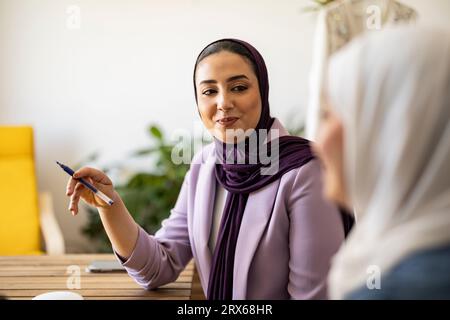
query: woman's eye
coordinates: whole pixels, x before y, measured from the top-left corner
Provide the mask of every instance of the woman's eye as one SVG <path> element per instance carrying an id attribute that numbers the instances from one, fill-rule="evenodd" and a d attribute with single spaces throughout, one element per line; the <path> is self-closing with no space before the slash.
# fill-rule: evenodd
<path id="1" fill-rule="evenodd" d="M 214 93 L 216 93 L 216 91 L 212 89 L 208 89 L 202 92 L 203 95 L 210 95 Z"/>
<path id="2" fill-rule="evenodd" d="M 232 91 L 243 91 L 247 90 L 247 87 L 242 85 L 239 85 L 234 87 L 233 86 Z"/>

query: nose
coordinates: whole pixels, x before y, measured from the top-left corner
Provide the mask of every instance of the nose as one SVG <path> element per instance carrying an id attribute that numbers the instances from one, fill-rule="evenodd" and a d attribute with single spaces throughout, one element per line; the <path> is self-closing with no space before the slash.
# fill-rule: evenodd
<path id="1" fill-rule="evenodd" d="M 217 109 L 221 110 L 221 111 L 225 112 L 232 109 L 234 107 L 233 102 L 229 95 L 226 93 L 221 93 L 217 95 Z"/>

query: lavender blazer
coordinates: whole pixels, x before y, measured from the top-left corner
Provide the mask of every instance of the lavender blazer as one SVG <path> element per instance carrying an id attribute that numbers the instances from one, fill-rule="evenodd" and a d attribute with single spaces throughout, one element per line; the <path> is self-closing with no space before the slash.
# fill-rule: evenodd
<path id="1" fill-rule="evenodd" d="M 344 232 L 340 215 L 336 207 L 324 199 L 322 193 L 321 169 L 317 160 L 313 160 L 301 167 L 290 171 L 276 181 L 249 195 L 240 230 L 235 254 L 233 299 L 327 299 L 326 280 L 332 256 L 336 253 L 344 239 Z M 128 273 L 139 284 L 147 289 L 152 289 L 175 280 L 190 260 L 194 258 L 203 289 L 206 295 L 212 259 L 212 254 L 208 246 L 214 206 L 216 180 L 214 168 L 215 160 L 214 144 L 210 144 L 195 155 L 189 171 L 186 175 L 177 201 L 169 217 L 163 221 L 161 229 L 153 236 L 148 234 L 140 227 L 136 245 L 130 257 L 125 261 L 121 261 Z M 275 120 L 272 128 L 279 129 L 283 136 L 288 134 L 279 121 Z"/>

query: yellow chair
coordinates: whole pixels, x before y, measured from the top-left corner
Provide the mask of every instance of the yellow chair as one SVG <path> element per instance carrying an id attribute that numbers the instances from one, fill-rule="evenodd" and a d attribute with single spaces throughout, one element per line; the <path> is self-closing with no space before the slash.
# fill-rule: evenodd
<path id="1" fill-rule="evenodd" d="M 63 254 L 65 250 L 63 236 L 54 216 L 50 193 L 43 193 L 38 197 L 35 165 L 32 127 L 24 126 L 0 126 L 0 255 L 16 255 L 39 254 L 43 253 L 43 248 L 49 254 Z"/>

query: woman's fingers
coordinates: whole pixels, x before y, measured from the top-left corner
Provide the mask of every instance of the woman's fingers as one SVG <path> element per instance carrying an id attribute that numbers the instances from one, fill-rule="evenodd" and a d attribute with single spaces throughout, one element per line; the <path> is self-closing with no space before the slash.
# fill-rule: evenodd
<path id="1" fill-rule="evenodd" d="M 98 170 L 91 168 L 87 168 L 87 167 L 79 170 L 74 174 L 75 178 L 73 177 L 69 178 L 66 189 L 66 194 L 67 196 L 71 196 L 74 190 L 75 186 L 78 182 L 80 177 L 92 184 L 95 180 L 96 181 L 100 183 L 108 185 L 112 183 L 108 177 L 102 172 Z"/>
<path id="2" fill-rule="evenodd" d="M 92 185 L 98 188 L 102 189 L 102 185 L 105 186 L 110 189 L 113 187 L 112 182 L 102 171 L 95 169 L 87 167 L 83 167 L 74 173 L 73 177 L 70 178 L 67 184 L 66 189 L 66 195 L 70 197 L 69 209 L 73 215 L 77 214 L 79 210 L 78 204 L 81 197 L 87 203 L 92 206 L 98 207 L 104 205 L 104 204 L 95 197 L 93 193 L 84 186 L 80 181 L 81 178 Z"/>
<path id="3" fill-rule="evenodd" d="M 67 185 L 66 190 L 66 194 L 67 196 L 71 196 L 71 194 L 72 194 L 76 184 L 77 184 L 78 181 L 75 179 L 74 179 L 71 177 L 68 182 Z"/>
<path id="4" fill-rule="evenodd" d="M 75 187 L 70 199 L 69 210 L 73 213 L 71 214 L 76 215 L 78 212 L 78 203 L 84 188 L 85 188 L 84 185 L 78 182 Z"/>
<path id="5" fill-rule="evenodd" d="M 106 185 L 112 185 L 112 181 L 101 171 L 93 168 L 87 167 L 83 167 L 75 172 L 73 176 L 75 179 L 91 177 L 93 181 Z"/>

